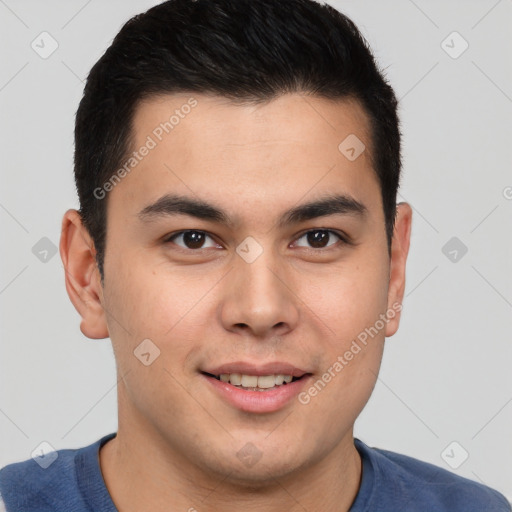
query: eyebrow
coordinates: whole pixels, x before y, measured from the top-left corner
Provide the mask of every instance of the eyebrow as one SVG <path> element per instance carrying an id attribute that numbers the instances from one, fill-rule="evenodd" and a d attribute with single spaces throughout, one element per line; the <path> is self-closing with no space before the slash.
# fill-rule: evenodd
<path id="1" fill-rule="evenodd" d="M 226 225 L 233 228 L 236 222 L 223 210 L 204 201 L 187 196 L 167 194 L 142 209 L 138 214 L 138 218 L 143 222 L 150 222 L 160 218 L 178 215 L 187 215 L 198 219 Z M 314 219 L 320 217 L 334 215 L 348 215 L 363 218 L 367 213 L 368 209 L 364 204 L 349 195 L 341 194 L 330 194 L 319 199 L 293 207 L 282 214 L 278 221 L 278 225 L 280 228 Z"/>

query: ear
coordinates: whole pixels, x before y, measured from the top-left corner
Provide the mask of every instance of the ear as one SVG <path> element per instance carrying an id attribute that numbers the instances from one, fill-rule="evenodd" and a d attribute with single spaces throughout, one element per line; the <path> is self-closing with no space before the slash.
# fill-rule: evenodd
<path id="1" fill-rule="evenodd" d="M 408 203 L 402 202 L 397 205 L 397 210 L 391 248 L 390 273 L 388 291 L 388 310 L 396 311 L 394 318 L 390 318 L 386 326 L 386 337 L 392 336 L 398 329 L 401 313 L 401 308 L 405 287 L 406 265 L 410 242 L 412 215 L 412 209 Z M 400 309 L 396 310 L 399 303 Z"/>
<path id="2" fill-rule="evenodd" d="M 68 295 L 75 308 L 82 318 L 80 326 L 81 332 L 90 339 L 102 339 L 109 336 L 103 303 L 103 291 L 98 268 L 96 264 L 94 244 L 87 230 L 83 225 L 80 214 L 77 210 L 70 209 L 64 215 L 62 222 L 60 244 L 60 253 L 65 272 L 65 284 Z"/>

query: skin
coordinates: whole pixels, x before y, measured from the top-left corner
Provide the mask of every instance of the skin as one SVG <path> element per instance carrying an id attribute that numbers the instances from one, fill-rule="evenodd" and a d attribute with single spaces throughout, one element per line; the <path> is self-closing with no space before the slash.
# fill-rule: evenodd
<path id="1" fill-rule="evenodd" d="M 361 481 L 361 461 L 353 442 L 353 425 L 375 386 L 386 336 L 392 336 L 399 327 L 400 312 L 305 406 L 295 399 L 276 412 L 261 414 L 240 411 L 217 396 L 199 372 L 202 367 L 241 360 L 255 362 L 286 361 L 312 373 L 315 382 L 349 349 L 353 339 L 403 299 L 412 212 L 407 202 L 398 204 L 392 251 L 389 258 L 379 183 L 371 165 L 368 120 L 358 102 L 329 100 L 289 93 L 262 105 L 237 105 L 216 96 L 194 95 L 199 103 L 108 195 L 105 279 L 103 287 L 94 258 L 94 245 L 76 210 L 68 210 L 63 217 L 60 251 L 66 272 L 66 289 L 81 318 L 81 332 L 91 339 L 111 338 L 117 365 L 119 414 L 118 433 L 100 452 L 100 466 L 113 502 L 121 512 L 147 510 L 248 511 L 349 510 Z M 168 191 L 202 199 L 226 211 L 236 222 L 230 226 L 188 216 L 162 217 L 143 224 L 136 214 Z M 333 215 L 279 228 L 276 221 L 284 210 L 334 192 L 351 196 L 367 206 L 366 216 Z M 168 95 L 147 99 L 138 106 L 134 120 L 135 149 L 140 147 L 156 127 L 189 100 L 190 95 Z M 356 134 L 367 148 L 355 161 L 349 161 L 337 148 L 349 134 Z M 166 243 L 165 236 L 191 228 L 207 232 L 203 249 L 190 248 L 182 236 Z M 304 232 L 324 228 L 348 234 L 353 244 L 345 244 L 333 233 L 323 246 L 312 246 Z M 132 351 L 147 337 L 160 349 L 160 356 L 145 367 Z M 249 235 L 264 249 L 252 264 L 239 257 L 235 249 Z M 236 453 L 250 441 L 262 456 L 252 467 L 242 462 Z"/>

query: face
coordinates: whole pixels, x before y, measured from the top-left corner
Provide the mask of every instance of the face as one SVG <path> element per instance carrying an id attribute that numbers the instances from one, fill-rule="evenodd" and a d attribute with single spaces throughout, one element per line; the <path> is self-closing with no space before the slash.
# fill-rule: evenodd
<path id="1" fill-rule="evenodd" d="M 104 288 L 98 287 L 102 313 L 93 320 L 83 315 L 82 332 L 96 338 L 103 325 L 112 342 L 119 374 L 119 431 L 137 430 L 175 460 L 190 460 L 202 471 L 254 483 L 299 470 L 338 452 L 351 441 L 353 424 L 371 394 L 379 368 L 385 336 L 393 335 L 398 325 L 403 260 L 390 261 L 379 184 L 372 167 L 368 120 L 357 102 L 327 100 L 290 94 L 261 105 L 236 105 L 223 98 L 198 95 L 166 95 L 143 102 L 135 111 L 133 148 L 139 154 L 109 186 Z"/>

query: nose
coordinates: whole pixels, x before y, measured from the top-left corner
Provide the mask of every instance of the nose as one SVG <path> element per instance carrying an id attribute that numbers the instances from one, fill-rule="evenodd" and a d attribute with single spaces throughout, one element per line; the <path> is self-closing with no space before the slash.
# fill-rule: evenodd
<path id="1" fill-rule="evenodd" d="M 250 334 L 255 337 L 266 338 L 285 334 L 295 328 L 299 320 L 300 313 L 299 306 L 300 300 L 294 292 L 295 288 L 291 274 L 283 265 L 279 265 L 278 258 L 269 250 L 263 252 L 256 260 L 249 263 L 239 256 L 235 260 L 234 267 L 229 273 L 229 281 L 224 291 L 221 307 L 221 320 L 226 330 L 244 335 Z"/>

